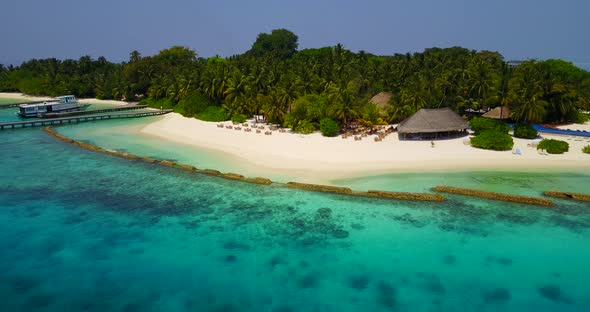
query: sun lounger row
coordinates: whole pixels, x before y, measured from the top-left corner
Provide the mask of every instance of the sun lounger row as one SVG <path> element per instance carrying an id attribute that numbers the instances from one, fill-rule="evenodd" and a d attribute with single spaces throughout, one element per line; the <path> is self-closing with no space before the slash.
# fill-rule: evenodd
<path id="1" fill-rule="evenodd" d="M 256 134 L 261 134 L 264 129 L 264 126 L 256 127 L 253 126 L 252 128 L 246 127 L 243 128 L 244 132 L 252 132 L 252 129 L 256 129 Z M 217 127 L 220 128 L 233 129 L 237 131 L 241 131 L 243 127 L 229 125 L 217 124 Z M 273 131 L 264 131 L 265 136 L 266 135 L 272 135 Z M 279 132 L 284 133 L 288 131 L 285 129 L 280 128 L 282 129 L 274 128 L 279 130 Z"/>

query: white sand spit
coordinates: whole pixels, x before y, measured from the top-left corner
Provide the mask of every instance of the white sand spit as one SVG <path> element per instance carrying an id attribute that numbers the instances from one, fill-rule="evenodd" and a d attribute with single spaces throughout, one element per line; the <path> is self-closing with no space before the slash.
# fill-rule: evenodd
<path id="1" fill-rule="evenodd" d="M 435 147 L 431 147 L 430 141 L 400 141 L 396 133 L 388 135 L 382 142 L 374 142 L 374 136 L 365 137 L 362 141 L 356 141 L 351 137 L 345 140 L 340 137 L 327 138 L 318 133 L 304 135 L 274 131 L 272 135 L 258 134 L 254 130 L 249 132 L 217 127 L 217 123 L 200 121 L 192 118 L 186 118 L 174 112 L 142 128 L 141 133 L 159 138 L 216 150 L 231 154 L 258 166 L 276 170 L 297 171 L 303 176 L 322 176 L 323 179 L 349 177 L 378 173 L 459 170 L 494 170 L 561 169 L 590 168 L 590 155 L 581 153 L 582 146 L 590 144 L 590 140 L 558 136 L 544 136 L 567 140 L 570 144 L 570 152 L 560 155 L 540 155 L 534 147 L 527 146 L 530 140 L 516 139 L 514 147 L 522 150 L 522 155 L 516 155 L 509 151 L 500 152 L 477 149 L 465 144 L 466 137 L 454 139 L 435 141 Z M 223 125 L 231 125 L 229 121 Z"/>

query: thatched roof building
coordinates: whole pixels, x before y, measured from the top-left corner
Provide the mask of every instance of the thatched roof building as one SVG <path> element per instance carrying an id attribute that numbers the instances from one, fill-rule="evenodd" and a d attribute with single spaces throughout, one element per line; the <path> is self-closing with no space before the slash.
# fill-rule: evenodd
<path id="1" fill-rule="evenodd" d="M 447 107 L 442 109 L 422 109 L 412 116 L 401 122 L 398 126 L 398 131 L 400 138 L 404 139 L 409 138 L 426 138 L 430 139 L 449 136 L 464 132 L 468 127 L 467 121 Z"/>
<path id="2" fill-rule="evenodd" d="M 378 106 L 381 113 L 385 113 L 387 112 L 387 108 L 389 104 L 390 99 L 393 97 L 393 94 L 388 92 L 381 92 L 371 98 L 369 102 L 374 104 Z"/>
<path id="3" fill-rule="evenodd" d="M 492 118 L 493 119 L 509 119 L 510 117 L 510 112 L 508 107 L 504 106 L 499 106 L 482 115 L 482 117 Z"/>

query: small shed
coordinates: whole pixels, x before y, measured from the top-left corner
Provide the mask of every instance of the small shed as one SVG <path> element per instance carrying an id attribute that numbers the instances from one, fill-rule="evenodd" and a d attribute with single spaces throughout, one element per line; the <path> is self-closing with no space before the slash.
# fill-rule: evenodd
<path id="1" fill-rule="evenodd" d="M 435 139 L 453 137 L 459 136 L 465 134 L 468 127 L 468 122 L 449 108 L 444 108 L 440 109 L 422 109 L 410 117 L 401 122 L 398 126 L 398 134 L 401 139 Z"/>
<path id="2" fill-rule="evenodd" d="M 482 117 L 490 118 L 495 119 L 499 119 L 501 120 L 510 118 L 510 111 L 508 107 L 504 106 L 499 106 L 482 115 Z"/>

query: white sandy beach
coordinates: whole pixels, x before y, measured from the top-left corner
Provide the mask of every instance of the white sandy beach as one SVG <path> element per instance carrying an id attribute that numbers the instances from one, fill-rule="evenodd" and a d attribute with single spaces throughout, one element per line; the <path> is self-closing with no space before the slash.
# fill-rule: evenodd
<path id="1" fill-rule="evenodd" d="M 581 152 L 582 147 L 590 144 L 590 139 L 547 135 L 543 137 L 565 140 L 570 144 L 570 152 L 560 155 L 540 155 L 534 147 L 527 146 L 531 140 L 515 139 L 515 148 L 520 148 L 522 155 L 516 155 L 509 151 L 500 152 L 477 149 L 465 144 L 466 137 L 454 139 L 435 141 L 435 148 L 431 147 L 430 141 L 400 141 L 395 133 L 389 135 L 381 142 L 374 142 L 374 136 L 365 137 L 362 141 L 356 141 L 351 137 L 345 140 L 340 137 L 328 138 L 318 133 L 304 135 L 274 131 L 272 135 L 268 135 L 217 127 L 217 123 L 202 121 L 172 113 L 144 127 L 141 131 L 143 134 L 177 142 L 211 149 L 231 154 L 256 166 L 299 173 L 303 180 L 321 180 L 374 174 L 378 173 L 462 170 L 533 170 L 590 168 L 590 155 Z M 582 125 L 586 130 L 590 130 L 590 124 Z"/>
<path id="2" fill-rule="evenodd" d="M 54 99 L 52 97 L 32 96 L 21 93 L 16 93 L 0 92 L 0 98 L 4 99 L 8 99 L 22 101 L 41 101 Z"/>
<path id="3" fill-rule="evenodd" d="M 19 101 L 39 101 L 52 100 L 55 99 L 51 97 L 39 96 L 34 96 L 28 95 L 21 93 L 14 93 L 0 92 L 0 99 L 9 99 Z M 124 105 L 131 104 L 123 101 L 111 100 L 101 100 L 93 98 L 83 98 L 77 100 L 81 103 L 103 104 L 118 105 Z"/>

